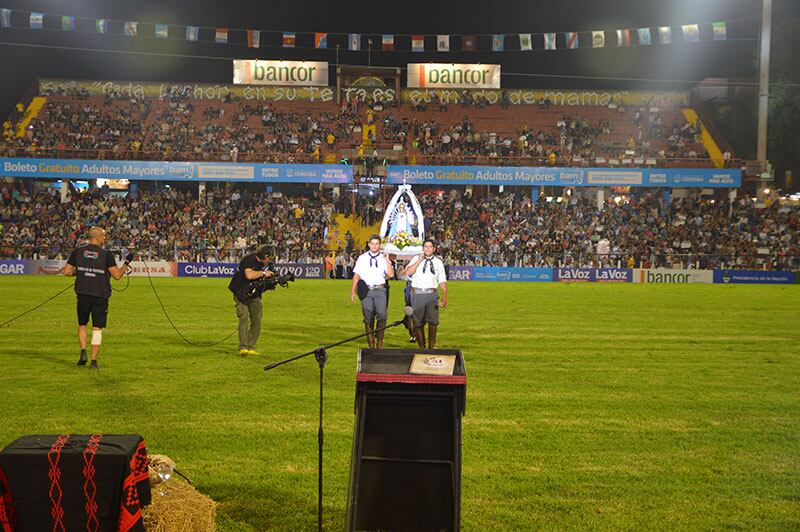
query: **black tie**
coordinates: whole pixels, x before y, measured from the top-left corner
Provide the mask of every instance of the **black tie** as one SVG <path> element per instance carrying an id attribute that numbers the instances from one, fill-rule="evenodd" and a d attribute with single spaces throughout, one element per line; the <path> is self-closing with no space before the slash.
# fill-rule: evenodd
<path id="1" fill-rule="evenodd" d="M 377 258 L 381 255 L 379 254 L 378 254 L 374 256 L 370 253 L 368 253 L 370 258 L 370 267 L 379 267 Z"/>
<path id="2" fill-rule="evenodd" d="M 426 268 L 430 267 L 430 272 L 435 275 L 437 273 L 436 272 L 433 265 L 432 258 L 425 258 L 422 270 L 424 274 L 426 272 Z"/>

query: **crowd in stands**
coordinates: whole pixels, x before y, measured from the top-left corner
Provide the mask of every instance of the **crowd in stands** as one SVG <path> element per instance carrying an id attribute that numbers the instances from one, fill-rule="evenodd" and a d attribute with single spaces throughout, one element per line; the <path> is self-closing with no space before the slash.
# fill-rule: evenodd
<path id="1" fill-rule="evenodd" d="M 437 241 L 445 262 L 454 265 L 535 266 L 589 266 L 787 269 L 800 269 L 800 206 L 777 201 L 764 208 L 749 198 L 730 202 L 682 198 L 666 203 L 662 194 L 644 194 L 623 200 L 609 199 L 599 212 L 594 198 L 574 196 L 532 202 L 530 197 L 512 193 L 475 197 L 455 189 L 445 193 L 423 194 L 420 199 L 425 215 L 426 233 Z M 0 186 L 0 258 L 66 258 L 91 225 L 100 224 L 109 230 L 109 248 L 132 248 L 148 260 L 235 261 L 258 244 L 273 245 L 280 260 L 321 263 L 328 250 L 347 255 L 345 261 L 361 251 L 364 244 L 347 235 L 337 243 L 328 238 L 338 206 L 334 202 L 316 193 L 294 198 L 281 193 L 253 193 L 230 186 L 209 191 L 201 202 L 189 193 L 175 191 L 130 193 L 127 197 L 114 197 L 98 189 L 86 193 L 71 192 L 68 204 L 61 204 L 58 192 L 51 189 L 30 195 L 20 187 L 5 183 Z M 361 215 L 379 223 L 382 211 L 374 207 L 376 200 L 359 202 Z"/>
<path id="2" fill-rule="evenodd" d="M 317 195 L 290 198 L 281 193 L 251 193 L 234 189 L 209 191 L 204 201 L 198 201 L 191 194 L 174 190 L 158 193 L 130 193 L 126 198 L 111 196 L 100 189 L 85 193 L 71 192 L 68 204 L 61 204 L 59 191 L 52 189 L 30 195 L 9 184 L 0 187 L 0 258 L 66 259 L 73 248 L 82 242 L 88 228 L 95 224 L 105 227 L 108 233 L 107 247 L 117 250 L 132 249 L 140 256 L 149 260 L 176 260 L 217 262 L 236 261 L 258 245 L 271 245 L 281 260 L 301 262 L 322 262 L 326 242 L 326 234 L 333 211 L 332 203 Z"/>
<path id="3" fill-rule="evenodd" d="M 449 194 L 423 196 L 422 204 L 429 227 L 425 233 L 438 241 L 446 262 L 453 264 L 516 266 L 612 266 L 652 268 L 713 268 L 796 269 L 800 267 L 798 243 L 800 232 L 800 205 L 774 201 L 768 208 L 758 208 L 752 199 L 740 199 L 732 202 L 691 199 L 674 199 L 667 205 L 662 194 L 647 194 L 622 201 L 608 200 L 602 210 L 597 211 L 595 198 L 571 196 L 550 201 L 541 198 L 536 202 L 512 193 L 479 199 L 453 192 Z"/>
<path id="4" fill-rule="evenodd" d="M 231 95 L 221 100 L 196 100 L 176 92 L 159 99 L 118 94 L 91 96 L 80 90 L 49 92 L 47 103 L 21 137 L 15 136 L 12 123 L 6 124 L 0 155 L 124 159 L 238 161 L 304 163 L 322 162 L 328 153 L 342 158 L 344 150 L 352 151 L 356 159 L 368 159 L 381 148 L 381 157 L 401 163 L 580 166 L 667 166 L 677 164 L 710 165 L 707 152 L 700 141 L 700 121 L 690 125 L 677 109 L 666 109 L 646 103 L 630 109 L 623 104 L 604 106 L 554 106 L 549 100 L 510 109 L 507 100 L 491 105 L 485 99 L 465 91 L 460 105 L 449 105 L 434 96 L 431 101 L 390 105 L 376 101 L 310 102 L 254 102 L 237 100 Z"/>

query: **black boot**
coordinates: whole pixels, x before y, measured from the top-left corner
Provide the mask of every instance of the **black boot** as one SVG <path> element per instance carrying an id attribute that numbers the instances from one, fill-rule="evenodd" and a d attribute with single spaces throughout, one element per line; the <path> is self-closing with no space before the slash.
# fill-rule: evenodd
<path id="1" fill-rule="evenodd" d="M 87 353 L 85 349 L 81 350 L 79 361 L 77 363 L 78 366 L 82 366 L 86 365 L 87 361 Z"/>

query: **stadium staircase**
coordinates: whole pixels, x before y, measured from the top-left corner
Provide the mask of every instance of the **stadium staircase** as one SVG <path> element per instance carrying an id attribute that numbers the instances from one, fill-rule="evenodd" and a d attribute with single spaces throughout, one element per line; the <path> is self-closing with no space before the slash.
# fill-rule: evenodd
<path id="1" fill-rule="evenodd" d="M 34 97 L 26 109 L 21 120 L 17 123 L 16 130 L 16 137 L 20 138 L 25 135 L 26 129 L 31 122 L 40 112 L 46 103 L 47 99 L 44 97 Z"/>
<path id="2" fill-rule="evenodd" d="M 701 141 L 707 152 L 714 163 L 715 167 L 720 168 L 724 167 L 724 160 L 722 151 L 705 125 L 701 121 Z M 687 121 L 694 126 L 699 119 L 697 112 L 691 108 L 687 108 L 682 111 Z"/>
<path id="3" fill-rule="evenodd" d="M 362 225 L 360 216 L 347 216 L 343 214 L 337 214 L 334 218 L 334 228 L 329 234 L 327 245 L 327 249 L 336 249 L 340 248 L 344 249 L 346 246 L 345 234 L 349 231 L 353 237 L 356 249 L 360 249 L 370 236 L 379 232 L 380 228 L 380 222 L 370 226 Z"/>

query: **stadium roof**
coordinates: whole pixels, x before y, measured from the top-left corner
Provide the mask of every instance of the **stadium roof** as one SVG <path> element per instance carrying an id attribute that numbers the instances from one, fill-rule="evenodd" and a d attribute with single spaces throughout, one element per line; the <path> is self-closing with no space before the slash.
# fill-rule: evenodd
<path id="1" fill-rule="evenodd" d="M 297 48 L 291 49 L 265 42 L 257 50 L 241 45 L 186 41 L 181 37 L 161 40 L 150 37 L 61 31 L 60 25 L 44 32 L 20 27 L 18 12 L 14 29 L 0 29 L 0 60 L 4 81 L 0 90 L 0 106 L 5 114 L 37 77 L 186 81 L 230 83 L 232 58 L 301 59 L 336 61 L 335 49 L 319 50 L 313 48 L 313 32 L 373 35 L 373 50 L 380 49 L 380 34 L 418 34 L 479 35 L 478 52 L 448 52 L 372 51 L 369 58 L 374 65 L 403 67 L 409 62 L 501 63 L 503 73 L 502 84 L 507 87 L 684 89 L 707 77 L 755 80 L 755 62 L 761 0 L 576 0 L 513 2 L 507 0 L 407 1 L 380 3 L 357 0 L 324 3 L 182 0 L 169 2 L 102 0 L 33 1 L 21 0 L 3 3 L 6 8 L 80 17 L 97 18 L 213 28 L 234 28 L 297 32 Z M 492 52 L 479 41 L 491 42 L 491 34 L 533 33 L 604 30 L 611 36 L 618 28 L 653 28 L 727 20 L 727 40 L 720 42 L 681 43 L 678 34 L 670 46 L 636 46 L 618 49 L 611 40 L 605 48 L 524 52 L 520 51 Z M 340 50 L 339 62 L 343 64 L 367 64 L 369 52 Z M 797 15 L 799 1 L 775 0 L 775 16 Z M 170 36 L 183 30 L 170 28 Z"/>

